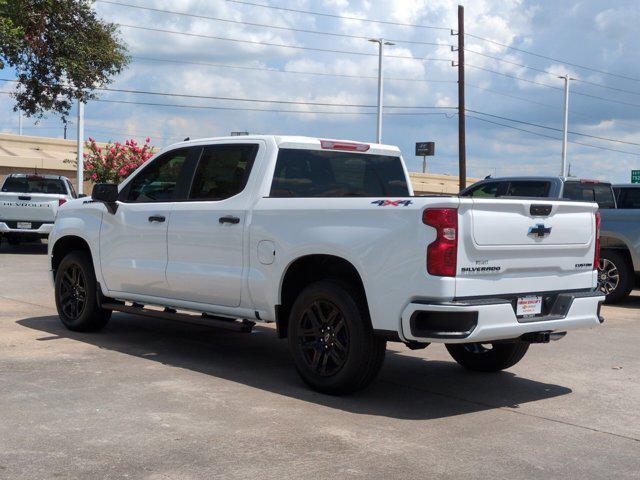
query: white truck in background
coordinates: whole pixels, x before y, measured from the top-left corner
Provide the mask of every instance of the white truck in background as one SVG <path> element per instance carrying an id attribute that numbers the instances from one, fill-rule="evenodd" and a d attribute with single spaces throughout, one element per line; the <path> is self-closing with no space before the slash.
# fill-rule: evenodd
<path id="1" fill-rule="evenodd" d="M 59 206 L 76 197 L 75 191 L 71 183 L 66 177 L 55 175 L 21 174 L 10 174 L 5 179 L 0 190 L 0 239 L 5 238 L 10 245 L 17 245 L 23 241 L 46 238 L 52 229 Z"/>
<path id="2" fill-rule="evenodd" d="M 96 184 L 92 198 L 74 200 L 61 207 L 48 244 L 56 302 L 61 322 L 71 330 L 92 331 L 105 327 L 113 310 L 250 331 L 256 321 L 275 322 L 278 336 L 287 339 L 295 366 L 305 382 L 318 391 L 337 395 L 357 390 L 371 382 L 382 366 L 387 341 L 400 341 L 412 348 L 424 348 L 430 343 L 444 343 L 455 361 L 474 371 L 495 371 L 511 367 L 523 357 L 530 345 L 560 338 L 569 330 L 600 325 L 603 294 L 597 291 L 598 217 L 597 204 L 545 199 L 486 199 L 414 196 L 399 149 L 392 146 L 292 136 L 246 136 L 187 141 L 172 145 L 139 168 L 122 185 Z"/>

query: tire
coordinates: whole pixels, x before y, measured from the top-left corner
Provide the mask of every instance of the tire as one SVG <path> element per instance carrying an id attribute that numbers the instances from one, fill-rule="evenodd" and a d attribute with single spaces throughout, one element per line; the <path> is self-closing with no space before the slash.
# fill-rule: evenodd
<path id="1" fill-rule="evenodd" d="M 63 258 L 56 272 L 55 283 L 55 301 L 60 320 L 69 330 L 83 332 L 97 331 L 103 328 L 108 322 L 111 316 L 111 310 L 102 309 L 98 302 L 97 283 L 92 261 L 90 255 L 84 251 L 72 251 Z"/>
<path id="2" fill-rule="evenodd" d="M 458 364 L 470 370 L 484 372 L 495 372 L 509 368 L 518 363 L 525 355 L 529 347 L 529 343 L 521 342 L 510 342 L 506 343 L 500 342 L 501 343 L 487 344 L 474 343 L 464 344 L 447 344 L 445 345 L 449 353 Z M 486 347 L 490 344 L 490 348 Z"/>
<path id="3" fill-rule="evenodd" d="M 599 288 L 606 296 L 605 303 L 609 304 L 618 302 L 627 297 L 633 289 L 635 280 L 633 269 L 629 261 L 624 254 L 618 251 L 610 249 L 602 249 L 598 272 L 598 284 Z"/>
<path id="4" fill-rule="evenodd" d="M 289 347 L 296 369 L 304 381 L 314 390 L 331 395 L 340 395 L 354 392 L 364 388 L 373 381 L 381 369 L 384 359 L 387 341 L 374 335 L 368 314 L 365 299 L 347 285 L 334 280 L 323 280 L 307 286 L 296 299 L 290 313 L 288 327 L 288 337 Z"/>

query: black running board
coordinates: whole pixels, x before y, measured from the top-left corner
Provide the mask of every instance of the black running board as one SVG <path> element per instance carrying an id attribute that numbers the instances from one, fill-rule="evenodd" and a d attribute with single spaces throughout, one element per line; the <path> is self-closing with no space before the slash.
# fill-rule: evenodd
<path id="1" fill-rule="evenodd" d="M 243 320 L 235 320 L 222 317 L 218 317 L 206 314 L 198 315 L 174 312 L 168 309 L 164 310 L 156 310 L 135 306 L 129 306 L 122 303 L 115 303 L 108 302 L 101 305 L 104 309 L 163 319 L 224 329 L 245 333 L 251 333 L 253 327 L 256 323 L 245 319 Z"/>

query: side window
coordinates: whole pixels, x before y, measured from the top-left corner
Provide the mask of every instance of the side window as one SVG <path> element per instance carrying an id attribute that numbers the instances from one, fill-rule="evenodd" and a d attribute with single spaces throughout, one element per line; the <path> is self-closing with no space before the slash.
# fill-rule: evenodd
<path id="1" fill-rule="evenodd" d="M 153 161 L 153 163 L 145 168 L 133 179 L 128 187 L 128 193 L 126 197 L 126 201 L 136 203 L 165 202 L 173 200 L 179 176 L 182 171 L 189 149 L 182 149 L 169 152 Z"/>
<path id="2" fill-rule="evenodd" d="M 77 198 L 77 195 L 72 183 L 68 180 L 66 182 L 70 193 L 71 193 L 72 198 Z"/>
<path id="3" fill-rule="evenodd" d="M 206 147 L 203 151 L 196 170 L 189 196 L 189 200 L 221 200 L 232 197 L 244 190 L 258 150 L 258 144 L 230 144 L 226 145 L 217 145 Z"/>
<path id="4" fill-rule="evenodd" d="M 504 185 L 504 183 L 498 182 L 488 182 L 472 189 L 464 195 L 466 196 L 478 198 L 494 198 L 500 195 L 501 185 Z"/>
<path id="5" fill-rule="evenodd" d="M 528 197 L 543 198 L 548 196 L 550 187 L 550 183 L 545 181 L 516 181 L 518 182 L 511 181 L 506 196 L 523 197 Z"/>

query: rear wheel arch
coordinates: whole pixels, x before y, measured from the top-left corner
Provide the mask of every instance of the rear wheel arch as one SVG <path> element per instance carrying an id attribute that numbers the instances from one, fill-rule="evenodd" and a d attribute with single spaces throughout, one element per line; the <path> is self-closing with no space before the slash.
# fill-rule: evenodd
<path id="1" fill-rule="evenodd" d="M 294 303 L 299 294 L 310 284 L 323 280 L 334 280 L 345 286 L 358 301 L 368 322 L 370 323 L 369 309 L 363 280 L 357 268 L 350 261 L 338 256 L 323 254 L 312 254 L 296 258 L 291 262 L 283 273 L 279 291 L 279 303 L 276 307 L 276 319 L 278 338 L 287 338 L 289 314 Z"/>

